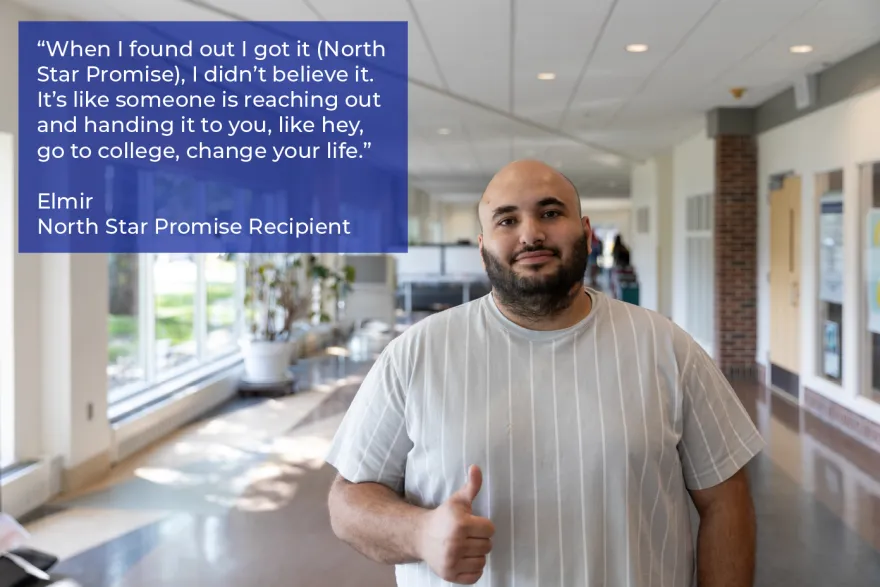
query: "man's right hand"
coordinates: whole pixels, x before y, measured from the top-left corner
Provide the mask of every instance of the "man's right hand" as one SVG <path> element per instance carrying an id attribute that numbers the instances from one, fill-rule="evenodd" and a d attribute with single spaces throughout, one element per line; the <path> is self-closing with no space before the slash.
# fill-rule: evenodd
<path id="1" fill-rule="evenodd" d="M 495 530 L 493 523 L 486 518 L 473 516 L 472 504 L 482 486 L 482 472 L 477 466 L 470 466 L 468 473 L 468 480 L 458 491 L 437 508 L 427 513 L 420 534 L 419 550 L 421 557 L 439 577 L 446 581 L 459 584 L 474 584 L 481 578 L 486 561 L 486 557 L 491 550 L 491 539 Z"/>

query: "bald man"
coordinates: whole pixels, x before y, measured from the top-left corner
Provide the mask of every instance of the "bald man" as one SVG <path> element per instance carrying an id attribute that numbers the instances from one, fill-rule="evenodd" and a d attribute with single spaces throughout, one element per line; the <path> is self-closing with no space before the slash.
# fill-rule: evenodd
<path id="1" fill-rule="evenodd" d="M 480 203 L 480 252 L 493 289 L 487 296 L 426 318 L 390 343 L 370 370 L 343 421 L 326 460 L 339 471 L 328 498 L 332 525 L 338 537 L 372 560 L 395 565 L 398 586 L 423 587 L 448 583 L 504 586 L 691 587 L 751 587 L 755 552 L 755 519 L 744 467 L 764 443 L 730 386 L 705 351 L 686 332 L 658 314 L 612 299 L 582 285 L 591 233 L 572 184 L 552 168 L 537 161 L 517 161 L 502 169 L 489 183 Z M 696 547 L 688 513 L 690 500 L 701 515 Z"/>

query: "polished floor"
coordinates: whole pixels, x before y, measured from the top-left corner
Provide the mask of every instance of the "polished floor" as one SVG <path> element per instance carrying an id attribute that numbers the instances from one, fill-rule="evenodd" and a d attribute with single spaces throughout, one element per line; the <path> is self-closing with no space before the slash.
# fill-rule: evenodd
<path id="1" fill-rule="evenodd" d="M 332 537 L 326 506 L 326 494 L 334 473 L 322 460 L 331 437 L 370 363 L 330 354 L 302 367 L 310 386 L 298 395 L 275 400 L 237 400 L 117 468 L 109 480 L 77 495 L 67 496 L 42 509 L 27 525 L 34 538 L 31 545 L 57 554 L 62 559 L 54 571 L 84 587 L 242 586 L 277 587 L 392 587 L 393 571 L 365 560 Z M 768 442 L 769 448 L 749 465 L 759 521 L 757 587 L 880 587 L 880 456 L 783 399 L 755 385 L 738 385 L 738 392 Z"/>

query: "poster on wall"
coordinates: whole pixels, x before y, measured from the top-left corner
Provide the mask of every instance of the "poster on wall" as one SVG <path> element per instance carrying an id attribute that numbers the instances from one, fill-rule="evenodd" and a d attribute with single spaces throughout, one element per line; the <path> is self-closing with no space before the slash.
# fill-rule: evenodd
<path id="1" fill-rule="evenodd" d="M 836 322 L 830 321 L 825 321 L 824 343 L 823 347 L 824 353 L 824 372 L 826 376 L 836 379 L 840 379 L 841 362 L 840 349 L 840 333 L 839 326 Z"/>
<path id="2" fill-rule="evenodd" d="M 868 212 L 865 236 L 866 243 L 866 276 L 868 319 L 868 327 L 871 332 L 880 334 L 880 208 L 873 208 Z"/>
<path id="3" fill-rule="evenodd" d="M 819 271 L 819 299 L 825 302 L 837 304 L 843 304 L 843 278 L 844 258 L 843 235 L 843 198 L 841 193 L 833 192 L 823 195 L 820 200 L 819 239 L 820 256 Z"/>

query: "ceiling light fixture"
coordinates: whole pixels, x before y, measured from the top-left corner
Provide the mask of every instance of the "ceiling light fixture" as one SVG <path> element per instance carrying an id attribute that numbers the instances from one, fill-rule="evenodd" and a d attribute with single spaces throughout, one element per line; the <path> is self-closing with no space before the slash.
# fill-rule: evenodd
<path id="1" fill-rule="evenodd" d="M 790 53 L 800 54 L 809 53 L 813 51 L 813 47 L 809 45 L 797 45 L 790 47 Z"/>
<path id="2" fill-rule="evenodd" d="M 451 132 L 451 130 L 447 128 L 441 128 L 436 132 L 441 135 L 449 135 Z"/>
<path id="3" fill-rule="evenodd" d="M 631 44 L 626 46 L 626 51 L 633 53 L 640 53 L 648 51 L 648 46 L 645 44 Z"/>
<path id="4" fill-rule="evenodd" d="M 553 80 L 556 78 L 556 74 L 551 72 L 542 72 L 544 73 L 539 73 L 537 77 L 538 77 L 539 80 Z"/>

